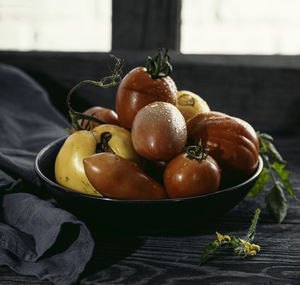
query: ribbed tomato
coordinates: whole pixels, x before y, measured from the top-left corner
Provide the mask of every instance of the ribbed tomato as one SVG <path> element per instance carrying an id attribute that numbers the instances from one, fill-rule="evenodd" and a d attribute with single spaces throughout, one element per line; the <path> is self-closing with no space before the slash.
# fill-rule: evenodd
<path id="1" fill-rule="evenodd" d="M 248 176 L 254 172 L 258 163 L 259 145 L 259 141 L 256 133 L 252 126 L 244 120 L 230 116 L 220 112 L 206 112 L 195 116 L 187 122 L 188 134 L 193 144 L 198 144 L 201 139 L 201 141 L 211 156 L 217 161 L 221 168 L 224 175 L 243 176 Z"/>

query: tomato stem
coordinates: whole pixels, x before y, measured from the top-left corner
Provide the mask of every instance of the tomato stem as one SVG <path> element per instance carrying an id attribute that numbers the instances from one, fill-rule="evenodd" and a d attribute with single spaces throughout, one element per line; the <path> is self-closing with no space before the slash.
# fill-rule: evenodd
<path id="1" fill-rule="evenodd" d="M 116 85 L 120 82 L 122 77 L 122 73 L 123 61 L 113 55 L 111 55 L 116 61 L 115 67 L 112 71 L 112 75 L 104 77 L 100 81 L 89 80 L 85 80 L 80 82 L 73 87 L 69 92 L 66 99 L 66 103 L 69 113 L 71 120 L 72 127 L 76 130 L 82 130 L 84 129 L 89 130 L 89 126 L 91 121 L 92 121 L 98 124 L 104 124 L 104 122 L 98 119 L 92 115 L 91 116 L 74 110 L 71 106 L 70 101 L 72 94 L 79 88 L 84 85 L 89 84 L 97 86 L 102 88 L 106 88 L 111 87 Z M 81 119 L 83 124 L 83 120 L 88 120 L 88 122 L 84 128 L 77 121 Z"/>
<path id="2" fill-rule="evenodd" d="M 111 148 L 108 143 L 109 143 L 110 139 L 112 138 L 112 134 L 109 132 L 103 132 L 100 137 L 100 141 L 97 145 L 96 153 L 105 152 L 109 152 L 114 153 L 114 152 Z"/>
<path id="3" fill-rule="evenodd" d="M 168 76 L 172 71 L 172 66 L 170 63 L 170 56 L 167 54 L 168 50 L 166 49 L 160 49 L 159 48 L 158 53 L 155 57 L 151 58 L 152 57 L 148 56 L 146 67 L 148 73 L 151 75 L 152 79 L 162 78 Z"/>
<path id="4" fill-rule="evenodd" d="M 201 140 L 200 139 L 198 146 L 190 146 L 186 147 L 185 151 L 190 159 L 194 159 L 199 160 L 201 161 L 206 159 L 208 154 L 207 155 L 207 151 L 202 144 Z"/>

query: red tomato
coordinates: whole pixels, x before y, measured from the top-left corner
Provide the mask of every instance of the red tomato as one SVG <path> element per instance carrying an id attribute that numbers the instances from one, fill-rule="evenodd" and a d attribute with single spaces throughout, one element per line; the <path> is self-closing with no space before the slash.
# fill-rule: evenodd
<path id="1" fill-rule="evenodd" d="M 126 128 L 131 128 L 134 117 L 141 108 L 155 101 L 161 101 L 170 103 L 176 106 L 177 100 L 177 89 L 175 83 L 169 75 L 172 70 L 172 66 L 169 62 L 169 56 L 167 55 L 167 51 L 163 54 L 160 50 L 158 55 L 152 59 L 153 58 L 148 57 L 147 68 L 141 67 L 134 68 L 122 80 L 118 88 L 116 98 L 116 109 L 119 119 L 120 125 Z"/>
<path id="2" fill-rule="evenodd" d="M 127 74 L 119 85 L 116 98 L 116 111 L 118 115 L 121 126 L 128 128 L 131 128 L 134 117 L 140 109 L 150 103 L 157 101 L 164 101 L 176 105 L 177 101 L 177 89 L 175 83 L 169 76 L 162 78 L 152 79 L 150 74 L 147 72 L 146 68 L 141 67 L 137 67 Z"/>
<path id="3" fill-rule="evenodd" d="M 111 153 L 102 152 L 104 153 L 98 153 L 84 159 L 84 167 L 86 175 L 90 182 L 98 192 L 99 191 L 103 196 L 114 198 L 122 199 L 145 200 L 155 200 L 167 198 L 167 194 L 161 185 L 146 175 L 135 163 Z"/>
<path id="4" fill-rule="evenodd" d="M 98 106 L 95 106 L 88 109 L 84 112 L 84 114 L 89 115 L 95 117 L 100 120 L 107 124 L 119 125 L 118 116 L 115 111 L 110 109 Z M 88 129 L 92 129 L 99 125 L 96 122 L 90 121 L 90 125 L 89 123 L 90 128 Z M 88 120 L 84 120 L 82 127 L 83 128 L 85 128 L 86 124 L 87 124 Z M 78 122 L 80 126 L 82 120 L 79 120 Z"/>
<path id="5" fill-rule="evenodd" d="M 164 172 L 164 185 L 167 192 L 170 198 L 180 198 L 191 197 L 209 193 L 212 193 L 217 191 L 219 187 L 221 178 L 220 169 L 217 163 L 211 156 L 207 156 L 204 160 L 200 160 L 188 157 L 188 153 L 182 153 L 174 158 L 168 163 L 166 168 Z"/>
<path id="6" fill-rule="evenodd" d="M 163 174 L 167 164 L 165 161 L 143 160 L 145 161 L 145 171 L 149 176 L 162 185 L 163 185 Z"/>

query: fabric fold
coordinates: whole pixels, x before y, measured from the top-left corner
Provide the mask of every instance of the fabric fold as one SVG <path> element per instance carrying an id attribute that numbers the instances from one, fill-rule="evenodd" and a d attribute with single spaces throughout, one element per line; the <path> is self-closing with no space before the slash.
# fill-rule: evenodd
<path id="1" fill-rule="evenodd" d="M 46 279 L 50 280 L 56 284 L 70 284 L 74 283 L 82 271 L 92 255 L 94 244 L 90 233 L 86 226 L 70 213 L 56 207 L 47 201 L 44 201 L 28 193 L 16 193 L 5 195 L 3 199 L 3 222 L 0 226 L 0 238 L 1 250 L 11 254 L 2 254 L 0 257 L 0 263 L 4 263 L 21 274 L 29 275 L 33 275 L 42 280 Z M 48 254 L 44 259 L 43 255 L 53 247 L 55 248 L 58 237 L 62 232 L 62 227 L 67 224 L 77 225 L 79 229 L 78 236 L 74 227 L 73 229 L 74 233 L 64 232 L 62 238 L 64 252 L 59 252 L 52 256 Z M 61 247 L 61 242 L 57 246 Z"/>
<path id="2" fill-rule="evenodd" d="M 69 123 L 52 105 L 45 90 L 31 78 L 19 69 L 5 64 L 0 64 L 0 193 L 1 203 L 0 230 L 0 265 L 6 265 L 19 274 L 35 276 L 41 280 L 49 280 L 55 284 L 64 285 L 75 283 L 93 254 L 94 242 L 87 226 L 70 213 L 57 207 L 54 200 L 48 200 L 42 195 L 44 191 L 34 169 L 34 163 L 37 153 L 45 146 L 54 140 L 67 134 L 65 128 L 69 128 Z"/>

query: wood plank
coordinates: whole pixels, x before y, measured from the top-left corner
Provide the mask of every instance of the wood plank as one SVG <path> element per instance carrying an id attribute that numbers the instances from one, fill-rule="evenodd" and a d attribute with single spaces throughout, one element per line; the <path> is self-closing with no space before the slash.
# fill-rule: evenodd
<path id="1" fill-rule="evenodd" d="M 129 256 L 121 257 L 117 245 L 112 246 L 105 242 L 101 247 L 101 259 L 95 258 L 93 262 L 97 263 L 101 270 L 94 274 L 81 280 L 83 284 L 132 284 L 141 280 L 149 284 L 174 284 L 171 282 L 189 282 L 196 285 L 199 281 L 215 284 L 219 282 L 240 282 L 240 284 L 253 284 L 273 282 L 289 282 L 283 284 L 298 284 L 300 268 L 300 242 L 298 238 L 300 233 L 293 225 L 259 225 L 255 241 L 260 244 L 262 249 L 261 253 L 248 259 L 243 259 L 237 256 L 229 255 L 223 252 L 218 253 L 215 258 L 205 265 L 199 266 L 201 255 L 206 244 L 216 238 L 215 233 L 187 236 L 140 237 L 139 242 L 134 238 L 121 241 L 122 250 L 127 247 L 128 252 L 133 251 Z M 243 231 L 236 230 L 234 234 L 243 235 Z M 100 252 L 100 248 L 96 248 L 97 252 Z M 103 260 L 109 261 L 103 264 Z"/>

